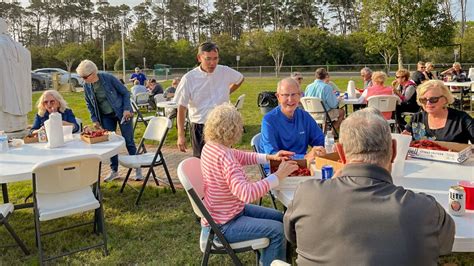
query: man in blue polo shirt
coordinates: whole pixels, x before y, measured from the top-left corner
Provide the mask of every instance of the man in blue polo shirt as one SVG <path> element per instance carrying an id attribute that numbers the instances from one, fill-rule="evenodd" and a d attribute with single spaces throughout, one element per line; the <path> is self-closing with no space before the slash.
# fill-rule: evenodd
<path id="1" fill-rule="evenodd" d="M 339 99 L 335 94 L 332 87 L 325 82 L 329 75 L 325 68 L 318 68 L 315 72 L 315 81 L 307 86 L 305 92 L 305 97 L 316 97 L 321 99 L 323 104 L 327 111 L 331 120 L 336 122 L 332 122 L 334 126 L 338 131 L 344 117 L 344 110 L 339 109 Z"/>
<path id="2" fill-rule="evenodd" d="M 305 156 L 306 159 L 311 160 L 317 155 L 325 154 L 324 143 L 324 134 L 313 118 L 307 112 L 297 107 L 301 97 L 301 92 L 298 84 L 293 78 L 285 78 L 279 82 L 276 95 L 280 106 L 275 108 L 264 116 L 261 128 L 261 132 L 260 151 L 267 154 L 274 154 L 281 150 L 291 151 L 300 156 Z M 313 147 L 311 152 L 307 152 L 309 146 Z"/>
<path id="3" fill-rule="evenodd" d="M 142 70 L 138 67 L 135 68 L 135 73 L 132 74 L 130 80 L 130 82 L 135 82 L 133 81 L 137 80 L 139 81 L 139 85 L 145 85 L 145 81 L 147 80 L 146 75 L 141 71 Z"/>

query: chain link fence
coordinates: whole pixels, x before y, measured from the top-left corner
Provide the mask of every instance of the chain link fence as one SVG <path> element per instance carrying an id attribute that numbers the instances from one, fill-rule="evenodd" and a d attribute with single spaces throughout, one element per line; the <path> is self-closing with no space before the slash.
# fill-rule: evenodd
<path id="1" fill-rule="evenodd" d="M 360 75 L 360 70 L 365 67 L 368 67 L 374 71 L 384 71 L 393 76 L 398 69 L 398 65 L 393 63 L 388 71 L 386 65 L 382 64 L 354 64 L 352 65 L 304 65 L 284 66 L 283 65 L 277 75 L 274 66 L 239 66 L 241 67 L 231 66 L 231 67 L 237 70 L 247 77 L 281 77 L 290 76 L 291 73 L 296 71 L 300 72 L 305 76 L 313 76 L 316 69 L 321 67 L 325 68 L 330 72 L 331 76 L 352 77 Z M 189 67 L 187 68 L 168 68 L 167 71 L 156 71 L 153 69 L 147 69 L 143 70 L 148 79 L 155 79 L 159 81 L 168 80 L 182 76 L 189 71 L 193 69 L 193 67 Z M 123 78 L 123 71 L 110 71 L 110 73 L 114 74 L 117 78 L 122 79 L 127 83 L 129 83 L 129 79 L 134 70 L 127 70 Z M 451 67 L 453 63 L 437 63 L 435 66 L 435 71 L 441 72 Z M 462 63 L 463 69 L 467 71 L 474 66 L 474 63 Z M 405 68 L 411 71 L 416 71 L 416 64 L 405 64 Z"/>

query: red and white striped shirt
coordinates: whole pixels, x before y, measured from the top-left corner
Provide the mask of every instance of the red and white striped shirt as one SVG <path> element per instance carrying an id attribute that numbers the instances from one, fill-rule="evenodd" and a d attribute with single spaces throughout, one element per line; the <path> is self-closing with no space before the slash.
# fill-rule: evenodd
<path id="1" fill-rule="evenodd" d="M 233 218 L 243 210 L 245 204 L 256 200 L 263 196 L 272 188 L 278 186 L 278 179 L 274 174 L 257 182 L 249 182 L 245 174 L 243 167 L 244 165 L 261 164 L 266 162 L 266 155 L 252 152 L 246 152 L 233 149 L 217 143 L 207 142 L 203 148 L 201 155 L 201 168 L 203 173 L 204 193 L 204 203 L 210 214 L 217 224 L 224 224 Z M 206 226 L 209 224 L 203 219 L 202 223 Z"/>

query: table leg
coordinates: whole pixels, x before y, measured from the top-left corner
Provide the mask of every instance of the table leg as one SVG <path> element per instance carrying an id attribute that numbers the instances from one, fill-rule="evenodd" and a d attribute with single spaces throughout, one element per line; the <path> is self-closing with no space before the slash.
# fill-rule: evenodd
<path id="1" fill-rule="evenodd" d="M 8 195 L 8 191 L 7 184 L 6 183 L 2 183 L 4 184 L 0 184 L 2 185 L 2 189 L 3 199 L 4 203 L 8 203 L 9 201 Z"/>

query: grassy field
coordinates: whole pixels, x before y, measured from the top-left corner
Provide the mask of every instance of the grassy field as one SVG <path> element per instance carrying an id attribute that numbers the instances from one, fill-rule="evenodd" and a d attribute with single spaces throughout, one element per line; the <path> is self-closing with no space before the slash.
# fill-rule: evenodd
<path id="1" fill-rule="evenodd" d="M 195 221 L 189 202 L 184 191 L 180 189 L 174 195 L 169 188 L 161 188 L 149 187 L 143 196 L 140 207 L 135 207 L 134 202 L 136 195 L 128 187 L 123 195 L 118 192 L 120 183 L 103 184 L 104 202 L 109 240 L 110 256 L 104 257 L 99 249 L 76 254 L 54 262 L 60 264 L 101 264 L 106 265 L 117 264 L 184 265 L 200 265 L 201 255 L 198 245 L 200 227 Z M 260 131 L 260 123 L 262 116 L 257 106 L 257 96 L 260 91 L 275 90 L 278 79 L 274 78 L 248 78 L 240 89 L 231 96 L 233 103 L 240 94 L 246 94 L 246 98 L 243 115 L 247 132 L 237 147 L 250 149 L 249 143 L 252 136 Z M 18 248 L 0 249 L 0 265 L 19 265 L 23 264 L 36 265 L 37 261 L 34 234 L 34 223 L 31 209 L 17 210 L 9 221 L 32 252 L 31 256 L 24 256 Z M 93 241 L 101 239 L 88 236 L 92 228 L 84 227 L 62 234 L 45 237 L 45 249 L 48 254 L 60 252 Z M 77 116 L 81 118 L 86 125 L 90 123 L 89 116 L 84 103 L 83 93 L 64 93 L 65 97 Z M 9 188 L 12 202 L 21 202 L 31 191 L 31 182 L 13 183 Z M 448 265 L 474 265 L 474 253 L 456 254 L 440 258 L 440 264 L 451 263 Z M 45 230 L 51 230 L 70 222 L 74 223 L 91 218 L 91 215 L 81 215 L 70 218 L 44 222 Z M 225 256 L 211 256 L 211 265 L 230 265 L 231 261 Z M 11 239 L 4 228 L 0 227 L 0 243 L 12 243 Z M 254 258 L 252 253 L 240 255 L 245 264 L 254 264 Z M 173 128 L 167 140 L 168 145 L 175 146 L 176 132 Z M 335 83 L 344 90 L 349 78 L 336 78 Z M 29 120 L 31 124 L 35 111 L 29 113 Z M 357 77 L 356 82 L 358 88 L 363 83 Z M 143 126 L 137 131 L 137 136 L 141 136 Z M 33 97 L 35 102 L 40 95 L 36 92 Z M 310 79 L 306 77 L 304 87 L 309 83 Z M 265 205 L 270 206 L 268 199 L 265 199 Z M 166 81 L 165 86 L 170 84 Z"/>

